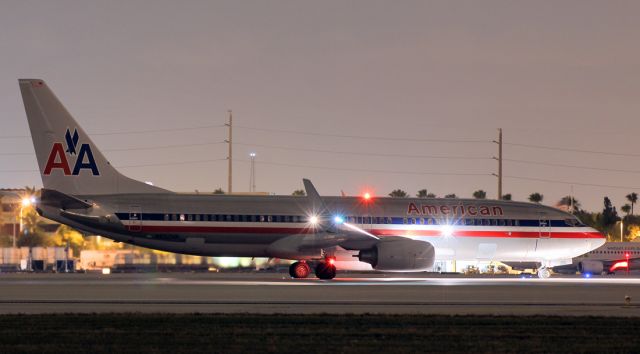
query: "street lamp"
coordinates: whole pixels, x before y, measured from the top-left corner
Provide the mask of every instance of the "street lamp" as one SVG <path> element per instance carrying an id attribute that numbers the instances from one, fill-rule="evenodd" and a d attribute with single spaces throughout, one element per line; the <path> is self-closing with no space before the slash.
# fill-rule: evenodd
<path id="1" fill-rule="evenodd" d="M 31 205 L 35 203 L 35 197 L 31 196 L 29 197 L 23 197 L 21 201 L 20 214 L 19 212 L 20 222 L 20 233 L 24 232 L 23 231 L 23 214 L 24 208 L 27 208 L 31 206 Z"/>
<path id="2" fill-rule="evenodd" d="M 250 176 L 250 192 L 255 192 L 255 161 L 256 153 L 252 151 L 249 155 L 251 159 Z"/>

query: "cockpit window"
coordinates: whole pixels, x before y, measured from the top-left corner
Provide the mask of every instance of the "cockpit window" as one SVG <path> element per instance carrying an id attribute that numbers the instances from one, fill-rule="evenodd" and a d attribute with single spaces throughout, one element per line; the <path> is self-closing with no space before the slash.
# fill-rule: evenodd
<path id="1" fill-rule="evenodd" d="M 572 219 L 565 219 L 564 222 L 569 226 L 575 227 L 580 226 L 584 226 L 586 225 L 579 220 L 580 219 L 574 218 Z"/>

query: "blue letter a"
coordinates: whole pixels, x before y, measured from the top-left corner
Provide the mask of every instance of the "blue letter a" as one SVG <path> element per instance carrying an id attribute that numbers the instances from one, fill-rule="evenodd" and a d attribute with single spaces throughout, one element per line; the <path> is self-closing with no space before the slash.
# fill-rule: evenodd
<path id="1" fill-rule="evenodd" d="M 82 144 L 73 170 L 72 175 L 79 175 L 80 169 L 91 169 L 93 175 L 98 177 L 99 172 L 91 150 L 89 144 Z M 89 162 L 84 163 L 85 155 Z"/>

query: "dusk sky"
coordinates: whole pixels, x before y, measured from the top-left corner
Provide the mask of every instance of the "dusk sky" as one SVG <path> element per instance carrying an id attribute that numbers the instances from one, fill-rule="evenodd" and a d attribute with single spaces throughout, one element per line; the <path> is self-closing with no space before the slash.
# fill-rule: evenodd
<path id="1" fill-rule="evenodd" d="M 227 189 L 226 111 L 234 111 L 234 191 L 249 191 L 249 152 L 257 153 L 257 190 L 284 195 L 302 187 L 302 178 L 311 178 L 322 195 L 356 194 L 368 189 L 381 196 L 398 187 L 413 195 L 422 187 L 440 196 L 450 193 L 469 198 L 474 190 L 483 189 L 494 199 L 496 194 L 497 150 L 497 128 L 504 128 L 504 193 L 512 193 L 515 200 L 525 200 L 532 191 L 545 194 L 544 204 L 553 204 L 572 191 L 587 210 L 601 210 L 603 196 L 610 196 L 619 209 L 627 193 L 640 191 L 640 150 L 637 140 L 640 122 L 640 1 L 156 1 L 0 1 L 0 162 L 0 187 L 41 186 L 17 78 L 43 78 L 116 167 L 128 176 L 176 191 Z"/>

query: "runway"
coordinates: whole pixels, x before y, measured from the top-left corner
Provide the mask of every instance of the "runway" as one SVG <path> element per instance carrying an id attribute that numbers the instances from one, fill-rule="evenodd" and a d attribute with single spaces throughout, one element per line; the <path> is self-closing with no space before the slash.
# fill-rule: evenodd
<path id="1" fill-rule="evenodd" d="M 313 279 L 295 280 L 278 273 L 214 273 L 200 274 L 161 273 L 153 274 L 0 274 L 0 313 L 125 312 L 202 313 L 318 313 L 449 314 L 475 314 L 640 316 L 640 279 L 623 276 L 600 277 L 588 279 L 573 277 L 561 277 L 544 280 L 512 278 L 416 276 L 378 274 L 343 276 L 330 281 Z M 625 295 L 631 298 L 630 304 L 625 304 Z"/>

